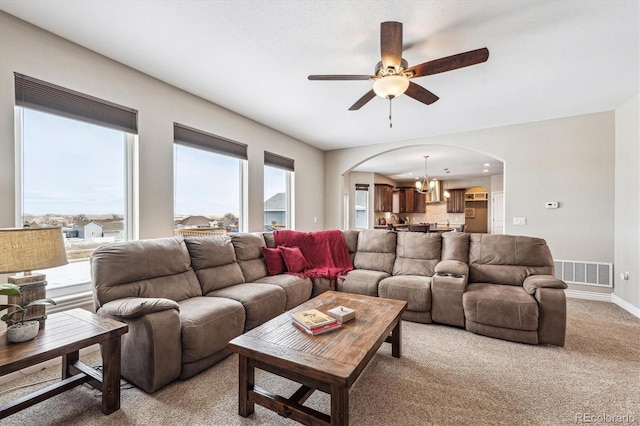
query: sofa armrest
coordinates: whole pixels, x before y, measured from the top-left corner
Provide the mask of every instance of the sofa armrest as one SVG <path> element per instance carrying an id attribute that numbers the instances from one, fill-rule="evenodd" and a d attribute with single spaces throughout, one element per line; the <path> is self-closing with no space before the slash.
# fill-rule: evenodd
<path id="1" fill-rule="evenodd" d="M 527 293 L 533 295 L 538 288 L 545 288 L 566 289 L 568 286 L 564 281 L 560 280 L 554 276 L 550 275 L 532 275 L 525 278 L 523 283 L 523 287 Z"/>
<path id="2" fill-rule="evenodd" d="M 153 313 L 173 309 L 179 311 L 179 307 L 178 303 L 172 300 L 163 298 L 137 298 L 131 297 L 115 300 L 104 304 L 99 310 L 104 314 L 119 319 L 128 319 L 140 317 Z"/>
<path id="3" fill-rule="evenodd" d="M 445 260 L 438 263 L 435 267 L 435 272 L 442 275 L 447 274 L 454 275 L 468 276 L 469 272 L 469 268 L 467 264 L 459 261 L 453 260 Z"/>
<path id="4" fill-rule="evenodd" d="M 538 339 L 539 343 L 556 345 L 557 346 L 564 346 L 565 342 L 566 326 L 566 297 L 563 289 L 551 288 L 538 288 L 534 296 L 538 303 L 539 309 L 538 332 Z"/>
<path id="5" fill-rule="evenodd" d="M 121 357 L 121 373 L 123 377 L 146 392 L 151 393 L 180 377 L 182 366 L 182 348 L 181 321 L 177 303 L 168 299 L 154 298 L 127 298 L 110 302 L 104 305 L 97 311 L 98 315 L 109 317 L 125 322 L 129 327 L 129 332 L 122 336 Z M 125 317 L 121 314 L 129 315 L 136 311 L 136 316 Z"/>

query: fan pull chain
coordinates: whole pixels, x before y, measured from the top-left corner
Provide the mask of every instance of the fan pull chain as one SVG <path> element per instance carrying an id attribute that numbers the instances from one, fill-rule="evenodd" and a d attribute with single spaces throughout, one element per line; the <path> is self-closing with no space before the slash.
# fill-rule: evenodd
<path id="1" fill-rule="evenodd" d="M 389 97 L 389 127 L 392 128 L 392 97 Z"/>

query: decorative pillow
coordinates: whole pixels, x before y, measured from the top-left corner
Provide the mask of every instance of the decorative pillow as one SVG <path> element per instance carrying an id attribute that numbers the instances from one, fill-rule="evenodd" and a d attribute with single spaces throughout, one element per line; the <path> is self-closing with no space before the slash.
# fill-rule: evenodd
<path id="1" fill-rule="evenodd" d="M 279 246 L 279 248 L 287 268 L 289 272 L 299 273 L 304 271 L 304 270 L 312 268 L 312 266 L 306 259 L 302 253 L 299 247 L 293 247 Z"/>
<path id="2" fill-rule="evenodd" d="M 287 271 L 287 268 L 281 252 L 280 248 L 272 248 L 262 247 L 262 252 L 266 262 L 269 275 L 276 275 L 281 274 Z"/>

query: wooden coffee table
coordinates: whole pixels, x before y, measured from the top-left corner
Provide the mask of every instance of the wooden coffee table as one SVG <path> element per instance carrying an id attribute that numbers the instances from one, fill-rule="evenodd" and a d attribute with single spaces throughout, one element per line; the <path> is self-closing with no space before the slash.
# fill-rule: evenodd
<path id="1" fill-rule="evenodd" d="M 244 417 L 253 414 L 255 402 L 284 416 L 308 425 L 347 425 L 349 421 L 349 390 L 383 342 L 390 342 L 392 346 L 392 356 L 401 357 L 401 316 L 406 307 L 406 301 L 386 299 L 346 293 L 328 291 L 232 340 L 229 344 L 230 349 L 239 354 L 239 414 Z M 323 312 L 340 305 L 356 309 L 356 319 L 346 323 L 338 330 L 314 336 L 306 334 L 292 325 L 291 312 L 315 308 Z M 254 379 L 255 367 L 297 382 L 303 385 L 289 398 L 283 398 L 257 386 Z M 331 395 L 331 416 L 302 405 L 315 390 L 319 390 Z"/>
<path id="2" fill-rule="evenodd" d="M 0 407 L 0 419 L 86 382 L 102 392 L 102 413 L 109 414 L 120 408 L 121 336 L 128 332 L 128 325 L 111 319 L 100 317 L 82 309 L 72 309 L 67 311 L 52 314 L 47 317 L 44 327 L 33 340 L 20 343 L 9 343 L 4 333 L 0 333 L 0 376 L 11 373 L 60 356 L 62 357 L 62 380 L 52 385 Z M 101 373 L 79 361 L 79 350 L 97 343 L 102 345 L 103 372 Z"/>

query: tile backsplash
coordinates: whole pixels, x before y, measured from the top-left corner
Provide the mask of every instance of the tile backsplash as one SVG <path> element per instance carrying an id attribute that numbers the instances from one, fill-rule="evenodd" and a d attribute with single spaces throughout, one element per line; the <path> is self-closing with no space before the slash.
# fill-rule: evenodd
<path id="1" fill-rule="evenodd" d="M 448 220 L 451 226 L 463 224 L 465 223 L 465 218 L 464 213 L 446 213 L 446 203 L 426 204 L 426 213 L 391 214 L 389 213 L 375 212 L 375 224 L 379 225 L 379 219 L 384 217 L 386 221 L 396 224 L 404 222 L 405 218 L 409 218 L 409 223 L 414 224 L 423 223 L 436 223 L 446 225 Z"/>

